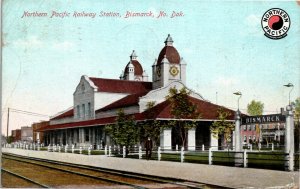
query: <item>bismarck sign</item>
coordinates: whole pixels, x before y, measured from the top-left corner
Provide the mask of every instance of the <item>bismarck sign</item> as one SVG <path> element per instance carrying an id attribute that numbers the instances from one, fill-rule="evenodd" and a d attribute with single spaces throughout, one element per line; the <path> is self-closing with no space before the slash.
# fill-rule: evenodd
<path id="1" fill-rule="evenodd" d="M 268 123 L 281 122 L 285 122 L 285 116 L 281 114 L 272 114 L 268 115 L 255 116 L 251 116 L 243 117 L 242 120 L 242 124 L 259 124 Z"/>

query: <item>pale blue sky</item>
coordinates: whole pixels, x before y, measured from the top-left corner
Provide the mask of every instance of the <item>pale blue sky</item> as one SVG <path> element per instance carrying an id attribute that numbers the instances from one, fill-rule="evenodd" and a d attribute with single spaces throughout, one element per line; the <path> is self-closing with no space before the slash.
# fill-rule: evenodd
<path id="1" fill-rule="evenodd" d="M 299 21 L 300 13 L 300 7 L 295 1 L 285 2 L 270 2 L 208 1 L 146 1 L 142 4 L 137 1 L 106 1 L 96 2 L 92 0 L 70 1 L 48 1 L 32 0 L 26 1 L 8 0 L 3 2 L 3 103 L 4 109 L 3 122 L 6 126 L 7 107 L 51 115 L 72 106 L 73 100 L 73 93 L 81 75 L 117 79 L 129 60 L 129 56 L 133 49 L 137 51 L 138 59 L 151 78 L 151 66 L 163 47 L 165 38 L 170 33 L 173 38 L 175 47 L 187 63 L 187 86 L 200 93 L 203 97 L 212 102 L 216 103 L 216 92 L 218 92 L 218 104 L 237 109 L 237 97 L 231 94 L 238 90 L 244 93 L 240 102 L 241 109 L 246 109 L 248 103 L 253 99 L 262 101 L 265 105 L 265 113 L 275 113 L 288 103 L 288 89 L 282 85 L 292 82 L 295 86 L 291 96 L 292 101 L 299 95 L 300 51 L 300 25 Z M 260 24 L 260 20 L 265 11 L 274 7 L 282 8 L 288 13 L 291 19 L 291 27 L 286 38 L 279 40 L 272 40 L 264 36 Z M 184 12 L 184 17 L 159 19 L 151 18 L 134 18 L 126 19 L 122 17 L 128 11 L 145 12 L 150 11 L 157 13 L 162 10 L 170 15 L 172 11 Z M 72 15 L 74 11 L 96 12 L 107 11 L 120 12 L 122 18 L 73 18 Z M 50 13 L 54 11 L 62 12 L 67 11 L 71 13 L 71 18 L 20 18 L 25 11 L 34 12 L 34 11 Z M 15 129 L 41 119 L 20 114 L 11 113 L 11 129 Z M 6 128 L 1 129 L 6 132 Z"/>

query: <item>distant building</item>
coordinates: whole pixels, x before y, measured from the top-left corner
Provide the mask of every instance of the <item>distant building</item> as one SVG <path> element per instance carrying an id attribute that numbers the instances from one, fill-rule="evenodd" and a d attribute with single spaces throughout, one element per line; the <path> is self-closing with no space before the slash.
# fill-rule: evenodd
<path id="1" fill-rule="evenodd" d="M 21 129 L 18 129 L 10 131 L 12 132 L 11 136 L 13 137 L 13 142 L 16 142 L 21 141 Z"/>
<path id="2" fill-rule="evenodd" d="M 32 127 L 27 126 L 23 126 L 22 128 L 21 126 L 21 141 L 32 142 L 33 140 L 33 131 Z"/>
<path id="3" fill-rule="evenodd" d="M 33 134 L 33 142 L 38 143 L 43 143 L 44 141 L 44 133 L 42 132 L 37 132 L 37 129 L 42 129 L 42 128 L 47 126 L 49 125 L 49 121 L 40 121 L 42 122 L 34 123 L 32 124 Z"/>
<path id="4" fill-rule="evenodd" d="M 276 142 L 274 143 L 284 144 L 285 123 L 271 123 L 267 124 L 257 124 L 243 125 L 242 124 L 241 133 L 243 144 L 258 143 L 258 142 L 265 143 L 269 143 Z"/>

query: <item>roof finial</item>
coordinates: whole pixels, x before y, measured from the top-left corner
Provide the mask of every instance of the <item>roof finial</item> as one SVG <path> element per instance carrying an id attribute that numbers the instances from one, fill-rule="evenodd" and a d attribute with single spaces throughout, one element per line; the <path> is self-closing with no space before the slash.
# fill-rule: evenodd
<path id="1" fill-rule="evenodd" d="M 168 36 L 165 41 L 165 45 L 168 46 L 173 46 L 173 42 L 174 42 L 170 34 L 168 34 Z"/>
<path id="2" fill-rule="evenodd" d="M 135 51 L 134 49 L 131 55 L 130 56 L 131 61 L 132 60 L 136 60 L 137 58 L 137 56 Z"/>

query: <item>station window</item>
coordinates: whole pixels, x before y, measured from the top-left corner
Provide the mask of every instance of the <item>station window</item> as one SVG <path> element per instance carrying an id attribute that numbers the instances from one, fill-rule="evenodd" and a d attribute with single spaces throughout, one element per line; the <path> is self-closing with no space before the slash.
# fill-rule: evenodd
<path id="1" fill-rule="evenodd" d="M 252 125 L 253 129 L 251 130 L 255 131 L 256 129 L 256 125 Z"/>
<path id="2" fill-rule="evenodd" d="M 89 101 L 88 106 L 88 117 L 91 117 L 91 103 Z"/>
<path id="3" fill-rule="evenodd" d="M 248 131 L 251 131 L 251 125 L 246 126 L 248 127 Z"/>
<path id="4" fill-rule="evenodd" d="M 253 141 L 257 140 L 256 139 L 256 136 L 254 134 L 253 136 Z"/>
<path id="5" fill-rule="evenodd" d="M 244 125 L 244 131 L 248 130 L 247 129 L 247 125 Z"/>
<path id="6" fill-rule="evenodd" d="M 251 140 L 252 142 L 252 137 L 250 136 L 248 138 L 249 140 L 249 144 Z"/>
<path id="7" fill-rule="evenodd" d="M 80 107 L 81 106 L 77 105 L 77 117 L 80 118 Z"/>
<path id="8" fill-rule="evenodd" d="M 85 116 L 85 104 L 82 104 L 82 109 L 83 119 Z"/>
<path id="9" fill-rule="evenodd" d="M 247 142 L 247 137 L 248 136 L 244 135 L 244 142 Z"/>

